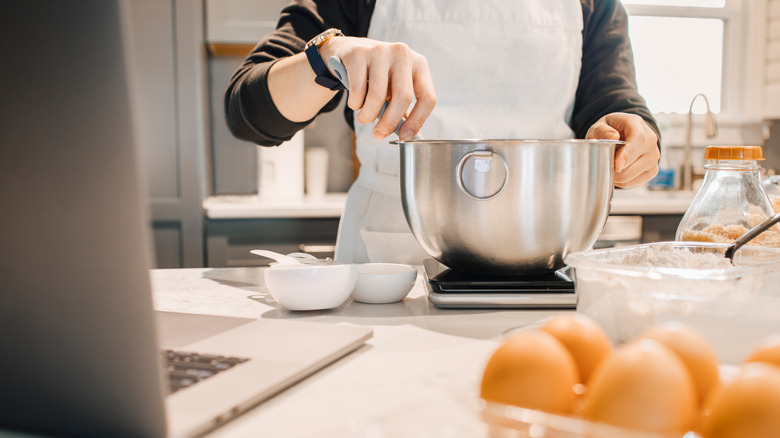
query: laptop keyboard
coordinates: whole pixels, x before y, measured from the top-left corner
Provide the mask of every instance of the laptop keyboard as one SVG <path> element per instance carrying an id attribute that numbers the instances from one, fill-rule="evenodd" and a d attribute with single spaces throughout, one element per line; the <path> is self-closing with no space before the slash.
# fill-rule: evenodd
<path id="1" fill-rule="evenodd" d="M 171 350 L 163 350 L 161 354 L 166 364 L 166 368 L 169 379 L 169 394 L 193 385 L 223 371 L 229 369 L 238 364 L 248 361 L 250 359 L 237 357 L 229 357 Z"/>

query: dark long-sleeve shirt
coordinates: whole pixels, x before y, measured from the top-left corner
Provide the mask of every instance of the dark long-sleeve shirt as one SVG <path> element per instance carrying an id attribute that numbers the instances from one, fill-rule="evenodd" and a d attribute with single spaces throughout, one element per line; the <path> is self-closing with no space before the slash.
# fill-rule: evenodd
<path id="1" fill-rule="evenodd" d="M 298 123 L 287 120 L 278 110 L 271 99 L 266 77 L 272 64 L 278 60 L 303 51 L 306 42 L 328 28 L 340 28 L 345 35 L 363 37 L 367 35 L 375 0 L 296 0 L 282 10 L 276 30 L 261 40 L 234 74 L 225 95 L 225 108 L 227 123 L 234 136 L 264 146 L 277 145 L 289 139 L 313 120 Z M 619 0 L 580 0 L 583 14 L 583 37 L 582 64 L 571 124 L 577 138 L 584 138 L 590 126 L 603 116 L 615 112 L 624 112 L 639 115 L 659 134 L 657 124 L 637 89 L 633 54 L 628 35 L 628 18 Z M 331 111 L 336 107 L 344 92 L 340 91 L 320 112 Z M 352 126 L 352 110 L 345 107 L 346 119 Z"/>

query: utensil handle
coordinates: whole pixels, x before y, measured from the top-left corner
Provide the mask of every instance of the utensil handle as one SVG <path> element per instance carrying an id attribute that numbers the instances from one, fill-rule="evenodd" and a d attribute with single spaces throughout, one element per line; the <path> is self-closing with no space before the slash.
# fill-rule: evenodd
<path id="1" fill-rule="evenodd" d="M 726 249 L 726 257 L 733 258 L 734 253 L 740 248 L 760 234 L 762 233 L 780 221 L 780 212 L 757 225 L 741 236 L 731 245 Z"/>
<path id="2" fill-rule="evenodd" d="M 250 253 L 263 257 L 269 258 L 274 260 L 280 264 L 287 265 L 298 265 L 302 263 L 295 258 L 287 255 L 282 254 L 267 250 L 257 249 L 259 250 L 251 250 Z"/>
<path id="3" fill-rule="evenodd" d="M 331 56 L 328 61 L 328 66 L 333 72 L 337 79 L 339 79 L 346 89 L 349 90 L 349 83 L 347 70 L 340 58 L 336 56 Z M 401 120 L 398 124 L 394 132 L 400 139 L 400 131 L 401 127 L 406 120 L 403 116 Z M 381 118 L 384 114 L 390 101 L 385 101 L 378 115 L 377 119 Z M 422 136 L 418 134 L 412 140 L 423 140 Z"/>
<path id="4" fill-rule="evenodd" d="M 333 72 L 337 79 L 344 85 L 347 90 L 349 90 L 349 83 L 348 76 L 346 68 L 341 60 L 336 56 L 331 56 L 328 61 L 328 66 Z"/>

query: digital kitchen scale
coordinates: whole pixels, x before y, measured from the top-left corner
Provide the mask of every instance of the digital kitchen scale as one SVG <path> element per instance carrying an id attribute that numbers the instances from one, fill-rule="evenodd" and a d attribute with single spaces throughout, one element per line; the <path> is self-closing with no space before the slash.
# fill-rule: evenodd
<path id="1" fill-rule="evenodd" d="M 424 278 L 430 302 L 441 308 L 472 308 L 557 309 L 576 309 L 576 297 L 573 279 L 567 274 L 570 270 L 568 266 L 549 274 L 526 276 L 498 276 L 470 274 L 451 269 L 432 259 L 426 259 L 423 263 Z"/>

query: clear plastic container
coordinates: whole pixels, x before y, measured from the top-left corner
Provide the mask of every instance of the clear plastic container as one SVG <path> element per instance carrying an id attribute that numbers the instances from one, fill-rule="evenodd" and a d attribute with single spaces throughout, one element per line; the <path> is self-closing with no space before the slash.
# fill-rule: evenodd
<path id="1" fill-rule="evenodd" d="M 658 242 L 648 244 L 620 247 L 569 254 L 564 262 L 574 270 L 575 289 L 578 297 L 577 311 L 591 316 L 602 326 L 614 343 L 619 344 L 635 338 L 644 329 L 665 321 L 680 321 L 700 331 L 712 344 L 723 363 L 740 363 L 762 338 L 780 332 L 780 249 L 746 245 L 736 252 L 733 266 L 714 263 L 723 260 L 727 244 L 699 242 Z"/>
<path id="2" fill-rule="evenodd" d="M 665 435 L 628 429 L 601 423 L 590 422 L 579 417 L 559 415 L 541 411 L 494 403 L 484 403 L 481 412 L 482 419 L 488 426 L 487 436 L 491 438 L 683 438 L 681 435 Z M 699 438 L 694 432 L 685 433 L 685 438 Z"/>
<path id="3" fill-rule="evenodd" d="M 773 208 L 761 182 L 759 161 L 763 160 L 761 146 L 708 146 L 705 151 L 705 174 L 703 182 L 678 227 L 675 239 L 679 241 L 695 241 L 725 243 L 731 243 L 750 229 L 774 214 Z M 780 228 L 774 227 L 752 241 L 750 245 L 780 246 Z"/>

